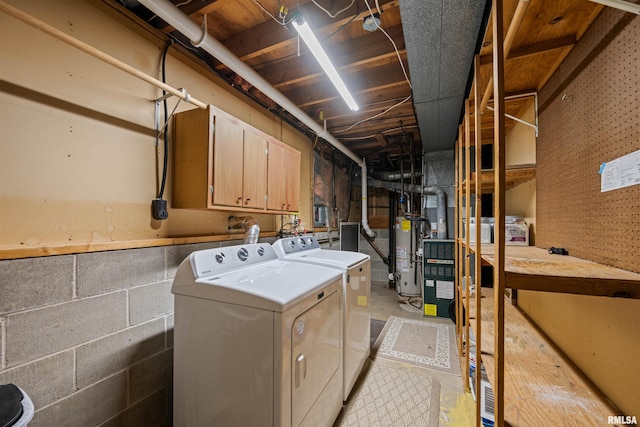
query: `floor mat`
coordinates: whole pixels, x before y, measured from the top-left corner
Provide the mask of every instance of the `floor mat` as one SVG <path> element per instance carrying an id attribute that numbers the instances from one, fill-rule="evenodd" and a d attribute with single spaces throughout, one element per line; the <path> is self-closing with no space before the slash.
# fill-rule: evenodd
<path id="1" fill-rule="evenodd" d="M 404 368 L 396 368 L 374 362 L 369 364 L 362 376 L 363 380 L 359 382 L 333 427 L 372 427 L 407 426 L 438 427 L 439 420 L 440 383 L 419 370 L 410 367 Z"/>
<path id="2" fill-rule="evenodd" d="M 411 364 L 425 368 L 433 369 L 454 374 L 459 374 L 460 370 L 455 342 L 455 332 L 454 325 L 450 319 L 436 318 L 423 320 L 407 319 L 391 316 L 387 322 L 371 351 L 371 358 L 384 358 Z"/>

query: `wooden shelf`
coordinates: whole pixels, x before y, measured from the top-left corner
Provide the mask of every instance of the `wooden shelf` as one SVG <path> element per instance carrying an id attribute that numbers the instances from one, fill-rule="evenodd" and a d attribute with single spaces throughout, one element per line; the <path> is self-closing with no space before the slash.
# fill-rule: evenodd
<path id="1" fill-rule="evenodd" d="M 640 274 L 635 273 L 570 256 L 548 254 L 548 250 L 531 246 L 505 246 L 505 272 L 506 280 L 505 287 L 517 289 L 611 297 L 618 297 L 640 299 Z M 481 255 L 483 264 L 493 265 L 495 258 L 493 244 L 482 244 L 481 249 Z M 470 245 L 470 249 L 474 252 L 474 245 Z"/>
<path id="2" fill-rule="evenodd" d="M 509 189 L 535 178 L 535 165 L 527 164 L 508 167 L 505 170 L 505 189 Z M 482 194 L 486 194 L 494 192 L 495 182 L 494 170 L 481 170 L 481 188 Z M 475 194 L 475 187 L 476 173 L 472 171 L 470 180 L 471 190 L 471 194 Z M 466 180 L 464 180 L 461 186 L 462 194 L 466 194 Z"/>
<path id="3" fill-rule="evenodd" d="M 230 233 L 226 234 L 198 236 L 168 237 L 152 239 L 120 241 L 79 243 L 64 245 L 57 245 L 30 247 L 22 247 L 18 248 L 14 247 L 0 248 L 0 260 L 27 258 L 95 252 L 156 247 L 189 244 L 227 241 L 244 239 L 244 235 L 239 233 Z M 272 231 L 260 232 L 260 238 L 273 237 L 277 237 L 277 232 Z"/>
<path id="4" fill-rule="evenodd" d="M 504 411 L 505 425 L 515 426 L 536 425 L 556 425 L 566 423 L 573 425 L 602 425 L 608 417 L 619 413 L 615 407 L 606 398 L 562 352 L 516 307 L 507 303 L 503 305 L 505 310 L 504 333 L 504 392 L 505 400 Z M 494 349 L 494 306 L 493 289 L 484 288 L 482 296 L 481 319 L 482 329 L 481 358 L 490 382 L 494 380 L 495 374 L 493 353 Z M 475 308 L 475 298 L 471 298 L 470 323 L 475 332 L 477 326 Z"/>

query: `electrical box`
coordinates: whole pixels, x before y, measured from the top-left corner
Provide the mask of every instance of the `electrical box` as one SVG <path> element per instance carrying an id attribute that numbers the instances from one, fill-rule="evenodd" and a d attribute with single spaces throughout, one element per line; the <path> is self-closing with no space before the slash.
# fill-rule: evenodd
<path id="1" fill-rule="evenodd" d="M 422 241 L 423 251 L 423 264 L 424 278 L 423 289 L 424 315 L 428 316 L 449 317 L 449 306 L 455 297 L 455 249 L 453 240 L 443 240 L 425 239 Z"/>

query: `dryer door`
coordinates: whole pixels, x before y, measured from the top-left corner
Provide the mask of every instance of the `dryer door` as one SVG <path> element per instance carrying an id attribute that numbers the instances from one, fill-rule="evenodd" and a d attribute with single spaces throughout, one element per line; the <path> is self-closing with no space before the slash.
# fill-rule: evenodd
<path id="1" fill-rule="evenodd" d="M 298 426 L 303 421 L 323 391 L 336 375 L 342 376 L 341 369 L 341 317 L 339 292 L 334 292 L 297 317 L 294 322 L 291 333 L 292 341 L 292 426 Z"/>

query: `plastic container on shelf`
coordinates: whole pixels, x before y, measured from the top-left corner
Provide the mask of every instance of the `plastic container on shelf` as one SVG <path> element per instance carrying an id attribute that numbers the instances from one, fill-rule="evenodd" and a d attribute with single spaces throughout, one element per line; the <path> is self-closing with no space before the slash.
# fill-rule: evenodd
<path id="1" fill-rule="evenodd" d="M 481 238 L 480 243 L 491 243 L 492 241 L 493 231 L 492 218 L 486 217 L 481 217 Z M 470 243 L 475 243 L 476 237 L 476 228 L 475 217 L 471 217 L 469 224 L 469 233 L 470 231 L 469 240 Z M 463 230 L 463 237 L 465 237 L 466 226 Z M 466 223 L 465 219 L 462 220 Z"/>
<path id="2" fill-rule="evenodd" d="M 516 245 L 529 246 L 529 227 L 528 225 L 522 216 L 505 216 L 505 245 Z"/>

